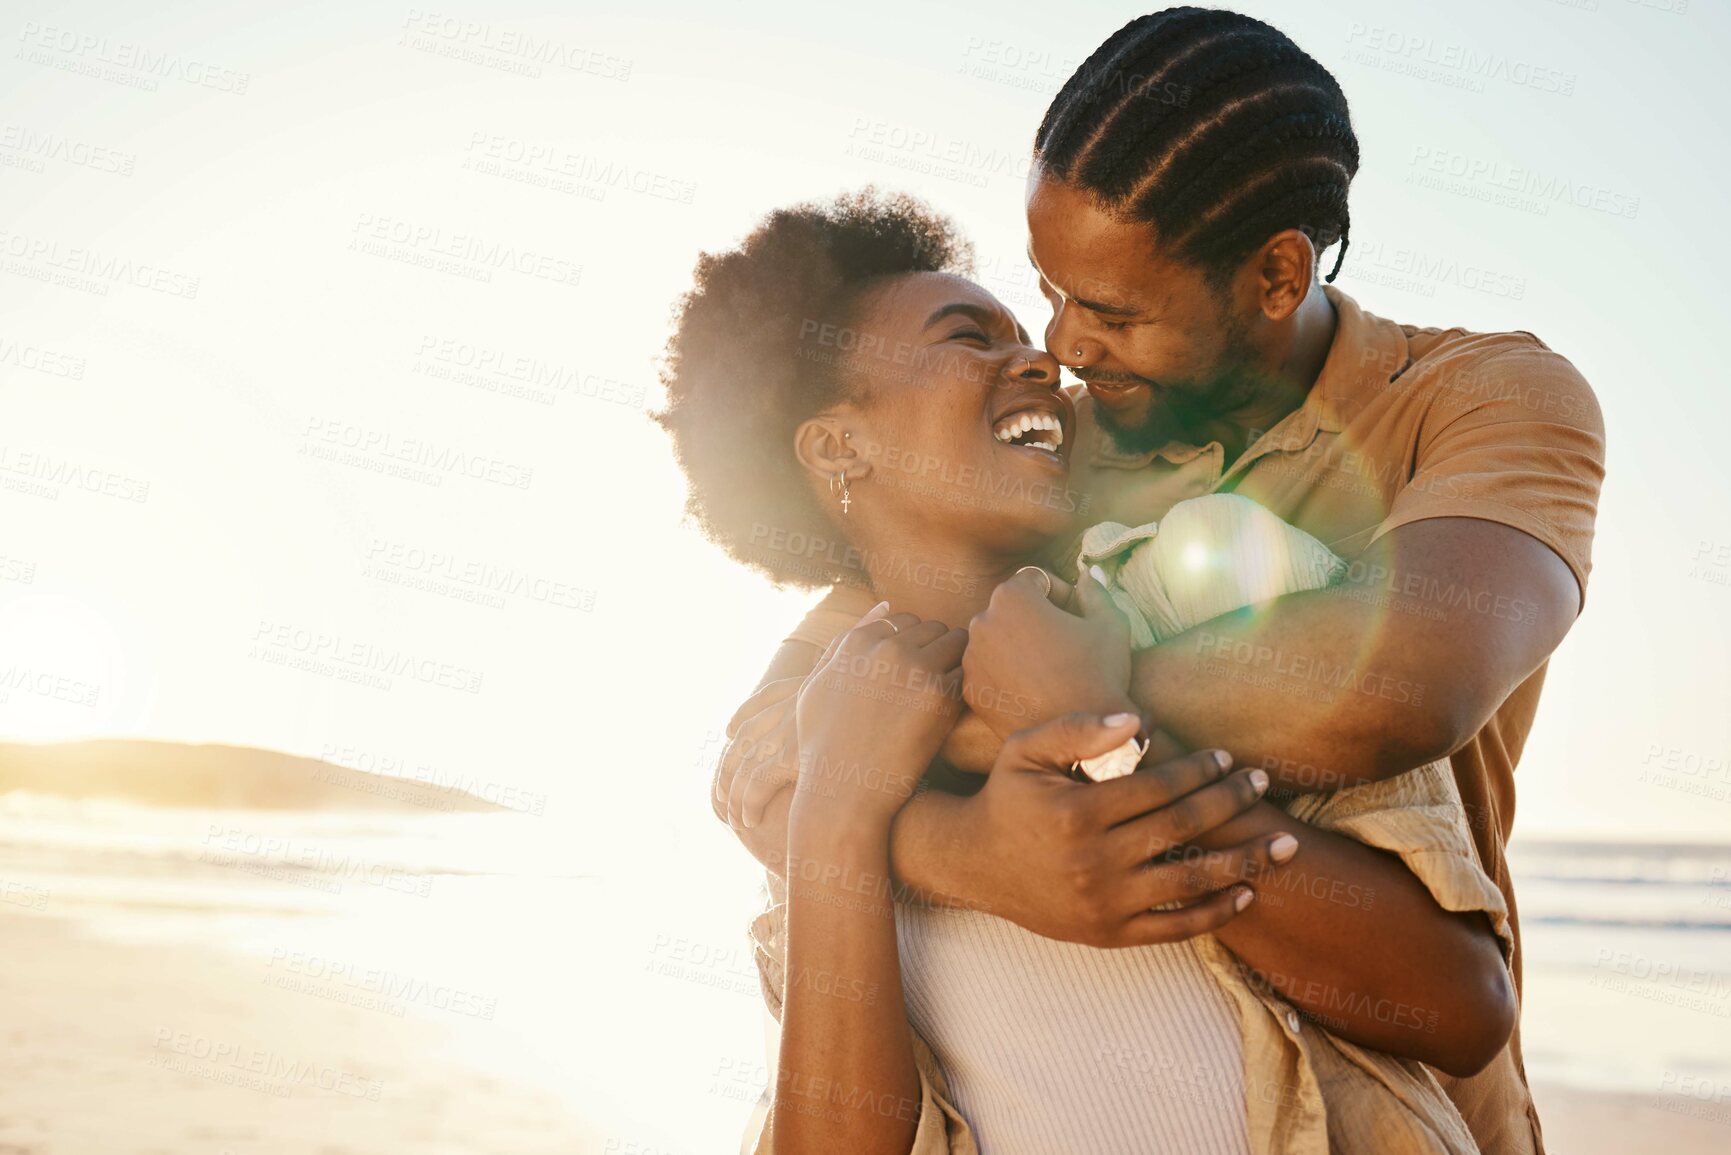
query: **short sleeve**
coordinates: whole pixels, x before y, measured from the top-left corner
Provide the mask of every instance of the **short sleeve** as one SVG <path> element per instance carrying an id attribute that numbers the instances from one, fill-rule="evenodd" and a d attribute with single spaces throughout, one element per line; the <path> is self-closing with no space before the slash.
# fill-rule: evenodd
<path id="1" fill-rule="evenodd" d="M 1512 957 L 1515 942 L 1506 899 L 1483 867 L 1472 840 L 1461 798 L 1448 760 L 1441 759 L 1391 778 L 1367 782 L 1329 794 L 1304 794 L 1287 805 L 1288 812 L 1300 821 L 1353 839 L 1371 847 L 1396 854 L 1445 911 L 1485 913 L 1507 961 Z M 1375 896 L 1364 896 L 1367 906 Z"/>
<path id="2" fill-rule="evenodd" d="M 1388 516 L 1377 528 L 1372 541 L 1401 526 L 1432 518 L 1471 517 L 1507 525 L 1542 541 L 1567 563 L 1579 584 L 1584 602 L 1598 501 L 1605 470 L 1605 437 L 1602 413 L 1589 385 L 1571 363 L 1528 334 L 1508 335 L 1498 348 L 1456 354 L 1426 373 L 1437 378 L 1417 440 L 1413 478 L 1397 493 Z"/>

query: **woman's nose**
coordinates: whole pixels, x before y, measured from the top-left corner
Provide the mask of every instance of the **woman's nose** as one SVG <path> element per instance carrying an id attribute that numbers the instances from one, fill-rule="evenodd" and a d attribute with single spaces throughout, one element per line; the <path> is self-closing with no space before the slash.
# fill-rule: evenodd
<path id="1" fill-rule="evenodd" d="M 1056 389 L 1061 379 L 1061 369 L 1058 360 L 1049 353 L 1035 347 L 1027 347 L 1019 358 L 1009 365 L 1010 374 L 1018 381 L 1037 383 Z"/>

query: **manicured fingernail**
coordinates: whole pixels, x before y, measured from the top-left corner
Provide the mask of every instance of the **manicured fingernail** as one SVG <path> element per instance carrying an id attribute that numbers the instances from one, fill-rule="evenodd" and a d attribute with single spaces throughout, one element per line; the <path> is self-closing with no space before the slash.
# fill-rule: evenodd
<path id="1" fill-rule="evenodd" d="M 1212 752 L 1212 758 L 1220 770 L 1224 771 L 1230 768 L 1232 761 L 1230 754 L 1224 750 L 1216 750 Z"/>
<path id="2" fill-rule="evenodd" d="M 1270 859 L 1277 863 L 1284 863 L 1293 857 L 1298 848 L 1298 840 L 1289 833 L 1282 833 L 1270 843 L 1269 851 Z"/>
<path id="3" fill-rule="evenodd" d="M 1089 574 L 1102 586 L 1106 586 L 1108 582 L 1107 576 L 1101 567 L 1096 564 L 1089 567 Z"/>
<path id="4" fill-rule="evenodd" d="M 1126 712 L 1121 712 L 1103 717 L 1103 722 L 1105 726 L 1113 728 L 1135 722 L 1140 722 L 1137 714 Z"/>
<path id="5" fill-rule="evenodd" d="M 1260 794 L 1266 791 L 1269 784 L 1269 778 L 1266 772 L 1259 768 L 1250 772 L 1250 780 L 1256 793 Z"/>
<path id="6" fill-rule="evenodd" d="M 1253 892 L 1247 889 L 1244 889 L 1239 891 L 1234 901 L 1234 906 L 1237 911 L 1243 911 L 1253 900 Z"/>

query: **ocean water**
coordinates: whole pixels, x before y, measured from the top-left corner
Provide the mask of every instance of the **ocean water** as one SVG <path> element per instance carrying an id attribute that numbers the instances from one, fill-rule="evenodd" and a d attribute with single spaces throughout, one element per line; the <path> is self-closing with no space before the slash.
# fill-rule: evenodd
<path id="1" fill-rule="evenodd" d="M 1510 849 L 1525 952 L 1522 1030 L 1528 1070 L 1535 1081 L 1709 1100 L 1722 1110 L 1731 1103 L 1731 845 L 1517 839 Z"/>
<path id="2" fill-rule="evenodd" d="M 581 1152 L 634 1151 L 664 1155 L 716 1150 L 717 1135 L 736 1143 L 762 1080 L 763 1011 L 744 929 L 761 896 L 753 872 L 706 811 L 652 824 L 603 815 L 566 823 L 524 814 L 390 814 L 162 808 L 18 793 L 0 796 L 0 914 L 58 921 L 121 948 L 194 947 L 233 957 L 243 978 L 308 995 L 308 1013 L 338 1007 L 389 1054 L 396 1020 L 412 1019 L 435 1028 L 444 1040 L 433 1059 L 555 1101 L 584 1126 Z M 671 849 L 692 847 L 689 863 Z"/>
<path id="3" fill-rule="evenodd" d="M 758 901 L 754 870 L 707 812 L 632 820 L 598 813 L 568 824 L 524 815 L 369 814 L 168 809 L 14 793 L 0 798 L 0 913 L 70 922 L 86 935 L 133 946 L 194 944 L 246 959 L 267 981 L 388 1017 L 414 1017 L 449 1028 L 453 1050 L 478 1073 L 551 1093 L 623 1150 L 699 1151 L 738 1134 L 765 1076 L 761 1004 L 744 928 Z M 1525 950 L 1524 1036 L 1529 1072 L 1535 1081 L 1663 1096 L 1731 1085 L 1731 846 L 1527 840 L 1512 848 Z"/>

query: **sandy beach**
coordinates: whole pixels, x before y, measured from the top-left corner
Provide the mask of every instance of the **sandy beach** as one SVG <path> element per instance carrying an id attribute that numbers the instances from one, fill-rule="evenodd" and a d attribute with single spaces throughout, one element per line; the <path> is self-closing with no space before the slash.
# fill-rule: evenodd
<path id="1" fill-rule="evenodd" d="M 1663 1152 L 1667 1155 L 1720 1155 L 1731 1147 L 1731 1105 L 1707 1103 L 1684 1097 L 1645 1096 L 1613 1092 L 1589 1091 L 1539 1083 L 1534 1088 L 1548 1149 L 1556 1155 L 1628 1155 L 1633 1152 Z"/>
<path id="2" fill-rule="evenodd" d="M 569 1154 L 604 1150 L 604 1144 L 548 1094 L 504 1081 L 461 1061 L 461 1025 L 313 996 L 283 969 L 221 952 L 159 945 L 119 945 L 85 938 L 70 926 L 38 918 L 7 916 L 0 920 L 9 950 L 0 975 L 0 999 L 8 1009 L 0 1071 L 0 1151 L 8 1155 L 376 1155 L 472 1155 L 479 1152 Z"/>
<path id="3" fill-rule="evenodd" d="M 464 1039 L 488 1024 L 421 1012 L 386 998 L 381 1005 L 346 1005 L 326 996 L 341 985 L 309 983 L 265 961 L 191 947 L 103 942 L 86 937 L 70 924 L 8 913 L 0 922 L 10 949 L 0 975 L 0 997 L 9 1010 L 0 1076 L 0 1154 L 9 1155 L 443 1155 L 640 1152 L 662 1155 L 684 1150 L 619 1138 L 600 1120 L 582 1120 L 552 1091 L 527 1086 L 487 1067 L 480 1046 L 466 1062 Z M 1671 1155 L 1718 1155 L 1731 1143 L 1731 1118 L 1725 1107 L 1690 1099 L 1588 1091 L 1541 1083 L 1536 1089 L 1551 1149 L 1561 1155 L 1597 1155 L 1656 1149 Z M 705 1151 L 732 1152 L 738 1136 L 723 1129 Z"/>

